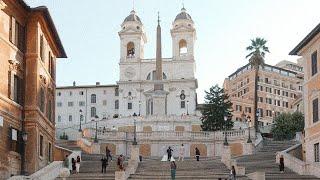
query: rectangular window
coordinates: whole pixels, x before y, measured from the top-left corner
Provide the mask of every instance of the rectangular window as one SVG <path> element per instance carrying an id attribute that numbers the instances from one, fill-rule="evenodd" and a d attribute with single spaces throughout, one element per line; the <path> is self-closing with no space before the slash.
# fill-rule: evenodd
<path id="1" fill-rule="evenodd" d="M 116 100 L 115 103 L 115 109 L 119 109 L 119 100 Z"/>
<path id="2" fill-rule="evenodd" d="M 315 75 L 317 72 L 317 51 L 315 51 L 311 56 L 311 62 L 312 60 L 311 65 L 311 76 Z"/>
<path id="3" fill-rule="evenodd" d="M 315 162 L 319 162 L 319 143 L 315 143 L 317 144 L 314 144 L 314 160 Z"/>
<path id="4" fill-rule="evenodd" d="M 85 106 L 85 102 L 83 101 L 79 101 L 79 106 Z"/>
<path id="5" fill-rule="evenodd" d="M 128 109 L 130 109 L 131 111 L 132 107 L 132 103 L 130 101 L 128 104 Z"/>
<path id="6" fill-rule="evenodd" d="M 75 104 L 73 102 L 68 102 L 68 107 L 71 107 Z"/>
<path id="7" fill-rule="evenodd" d="M 58 122 L 61 122 L 61 116 L 59 114 L 58 118 Z"/>
<path id="8" fill-rule="evenodd" d="M 106 106 L 107 104 L 107 100 L 103 100 L 103 105 Z"/>
<path id="9" fill-rule="evenodd" d="M 262 102 L 263 104 L 263 97 L 259 97 L 259 102 Z"/>
<path id="10" fill-rule="evenodd" d="M 119 96 L 119 88 L 115 88 L 115 96 Z"/>
<path id="11" fill-rule="evenodd" d="M 313 121 L 314 123 L 319 121 L 319 110 L 318 103 L 319 105 L 318 98 L 317 98 L 313 100 L 312 103 L 313 118 Z"/>
<path id="12" fill-rule="evenodd" d="M 43 62 L 44 62 L 44 39 L 42 34 L 40 37 L 40 57 Z"/>
<path id="13" fill-rule="evenodd" d="M 57 107 L 62 107 L 62 102 L 57 102 Z"/>
<path id="14" fill-rule="evenodd" d="M 185 101 L 181 101 L 180 106 L 181 108 L 185 108 L 186 104 L 185 106 Z"/>
<path id="15" fill-rule="evenodd" d="M 14 101 L 19 104 L 21 104 L 22 100 L 22 82 L 21 78 L 17 77 L 19 76 L 14 75 Z"/>
<path id="16" fill-rule="evenodd" d="M 52 157 L 51 159 L 52 155 L 52 145 L 50 142 L 48 145 L 48 161 L 51 162 L 52 161 Z"/>
<path id="17" fill-rule="evenodd" d="M 73 121 L 72 120 L 72 115 L 69 115 L 69 122 Z"/>
<path id="18" fill-rule="evenodd" d="M 43 156 L 43 137 L 44 136 L 40 135 L 40 140 L 39 144 L 40 142 L 39 149 L 39 154 L 42 158 Z"/>

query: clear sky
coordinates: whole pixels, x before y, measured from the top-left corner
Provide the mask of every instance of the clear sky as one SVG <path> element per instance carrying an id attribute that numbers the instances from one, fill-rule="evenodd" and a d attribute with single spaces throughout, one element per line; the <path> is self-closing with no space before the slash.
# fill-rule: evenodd
<path id="1" fill-rule="evenodd" d="M 320 16 L 319 12 L 320 0 L 189 0 L 184 0 L 185 7 L 194 20 L 197 33 L 197 39 L 195 48 L 196 74 L 199 86 L 197 91 L 199 102 L 203 102 L 204 91 L 217 83 L 222 86 L 224 79 L 239 67 L 247 63 L 245 48 L 250 44 L 250 39 L 260 36 L 266 39 L 271 53 L 266 56 L 266 63 L 272 64 L 285 59 L 294 61 L 298 57 L 291 57 L 287 55 L 320 21 Z M 119 70 L 118 66 L 119 60 L 120 46 L 118 33 L 120 25 L 132 9 L 132 0 L 25 0 L 31 6 L 46 5 L 50 11 L 69 59 L 60 59 L 57 64 L 57 86 L 71 85 L 74 80 L 78 85 L 93 84 L 98 81 L 104 84 L 115 84 L 119 77 Z M 145 58 L 155 57 L 155 46 L 157 15 L 157 11 L 160 11 L 162 31 L 163 57 L 172 57 L 172 50 L 170 28 L 175 17 L 180 11 L 183 0 L 135 0 L 135 10 L 143 23 L 147 34 L 148 42 L 145 48 Z"/>

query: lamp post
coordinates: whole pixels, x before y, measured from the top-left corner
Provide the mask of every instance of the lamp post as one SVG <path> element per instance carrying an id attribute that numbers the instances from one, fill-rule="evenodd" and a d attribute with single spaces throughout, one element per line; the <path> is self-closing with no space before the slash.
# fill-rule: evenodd
<path id="1" fill-rule="evenodd" d="M 274 123 L 275 117 L 276 115 L 274 110 L 272 110 L 272 117 L 273 115 L 272 120 L 272 125 Z"/>
<path id="2" fill-rule="evenodd" d="M 79 112 L 80 116 L 79 123 L 79 132 L 82 132 L 81 123 L 83 115 L 82 114 L 82 110 L 80 108 Z"/>
<path id="3" fill-rule="evenodd" d="M 133 145 L 137 145 L 136 134 L 136 115 L 137 117 L 136 113 L 133 114 L 134 120 L 134 137 L 132 145 L 133 143 Z"/>
<path id="4" fill-rule="evenodd" d="M 189 101 L 187 99 L 187 115 L 189 115 L 188 109 Z"/>
<path id="5" fill-rule="evenodd" d="M 96 123 L 95 135 L 94 142 L 97 143 L 98 143 L 97 132 L 97 122 L 98 124 L 97 119 L 100 117 L 96 115 L 95 117 L 96 119 L 95 123 Z"/>
<path id="6" fill-rule="evenodd" d="M 23 152 L 21 162 L 21 169 L 22 167 L 21 171 L 21 175 L 25 175 L 27 174 L 25 164 L 25 148 L 27 140 L 27 134 L 24 129 L 22 132 L 22 142 L 23 140 L 22 145 L 22 154 Z"/>
<path id="7" fill-rule="evenodd" d="M 139 101 L 139 112 L 138 116 L 140 116 L 141 106 L 141 101 Z"/>
<path id="8" fill-rule="evenodd" d="M 258 124 L 254 126 L 257 127 L 256 132 L 259 132 L 259 126 L 258 121 L 259 123 L 258 117 L 259 119 L 260 114 L 258 110 L 258 108 L 255 115 L 257 120 L 257 121 L 254 122 Z"/>
<path id="9" fill-rule="evenodd" d="M 224 145 L 227 146 L 228 146 L 227 133 L 227 123 L 228 117 L 226 116 L 224 116 L 225 126 L 225 134 Z"/>
<path id="10" fill-rule="evenodd" d="M 251 117 L 249 116 L 247 116 L 248 128 L 248 138 L 247 143 L 252 143 L 250 132 L 251 122 Z"/>

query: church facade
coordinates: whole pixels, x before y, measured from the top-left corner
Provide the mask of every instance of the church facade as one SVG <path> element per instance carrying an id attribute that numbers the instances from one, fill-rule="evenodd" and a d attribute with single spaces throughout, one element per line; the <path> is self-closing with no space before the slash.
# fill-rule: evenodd
<path id="1" fill-rule="evenodd" d="M 197 96 L 196 91 L 198 86 L 195 73 L 194 45 L 196 38 L 196 32 L 192 18 L 183 7 L 180 12 L 176 17 L 172 24 L 171 34 L 172 40 L 172 52 L 173 56 L 170 58 L 162 58 L 161 53 L 161 28 L 159 23 L 160 34 L 157 38 L 157 55 L 159 60 L 144 58 L 144 46 L 147 42 L 147 36 L 144 30 L 143 23 L 134 10 L 125 19 L 121 25 L 121 29 L 118 34 L 120 38 L 120 59 L 119 64 L 120 68 L 119 81 L 114 85 L 101 85 L 98 83 L 92 86 L 74 86 L 57 87 L 56 110 L 57 127 L 64 127 L 74 125 L 78 125 L 80 120 L 80 111 L 83 123 L 97 119 L 95 117 L 110 119 L 115 118 L 128 117 L 134 114 L 142 116 L 158 115 L 173 116 L 196 115 Z M 163 101 L 160 106 L 153 93 L 156 83 L 162 87 Z M 156 68 L 156 63 L 160 69 L 158 74 Z M 157 73 L 160 78 L 157 79 Z"/>

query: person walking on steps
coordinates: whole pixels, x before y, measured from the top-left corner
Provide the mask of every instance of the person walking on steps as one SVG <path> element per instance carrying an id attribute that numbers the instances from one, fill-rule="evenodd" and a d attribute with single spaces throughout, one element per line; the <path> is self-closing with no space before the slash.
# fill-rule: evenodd
<path id="1" fill-rule="evenodd" d="M 282 154 L 280 157 L 280 163 L 279 168 L 281 173 L 284 173 L 284 159 Z"/>
<path id="2" fill-rule="evenodd" d="M 180 161 L 180 158 L 182 162 L 184 159 L 184 155 L 185 151 L 184 144 L 182 144 L 179 151 L 179 157 L 178 161 Z"/>
<path id="3" fill-rule="evenodd" d="M 233 165 L 230 172 L 230 179 L 232 180 L 236 180 L 236 173 L 235 168 Z"/>
<path id="4" fill-rule="evenodd" d="M 76 161 L 73 157 L 71 161 L 72 163 L 72 174 L 76 173 Z"/>
<path id="5" fill-rule="evenodd" d="M 200 156 L 200 152 L 198 148 L 197 147 L 195 148 L 196 160 L 199 161 Z"/>
<path id="6" fill-rule="evenodd" d="M 80 163 L 81 161 L 80 156 L 77 156 L 76 163 L 76 172 L 78 175 L 80 168 Z"/>
<path id="7" fill-rule="evenodd" d="M 118 157 L 117 162 L 117 164 L 120 171 L 125 171 L 124 164 L 124 158 L 122 154 Z"/>
<path id="8" fill-rule="evenodd" d="M 102 173 L 106 173 L 106 168 L 108 164 L 108 161 L 106 157 L 104 157 L 101 159 L 102 165 Z"/>
<path id="9" fill-rule="evenodd" d="M 175 180 L 176 170 L 177 167 L 175 162 L 173 159 L 170 164 L 171 174 L 171 179 L 174 180 Z"/>
<path id="10" fill-rule="evenodd" d="M 172 151 L 173 151 L 169 145 L 169 148 L 167 150 L 168 157 L 168 161 L 170 161 L 172 156 Z"/>
<path id="11" fill-rule="evenodd" d="M 112 158 L 110 148 L 109 150 L 108 146 L 106 146 L 106 156 L 108 161 L 110 156 L 110 161 L 112 161 Z"/>

